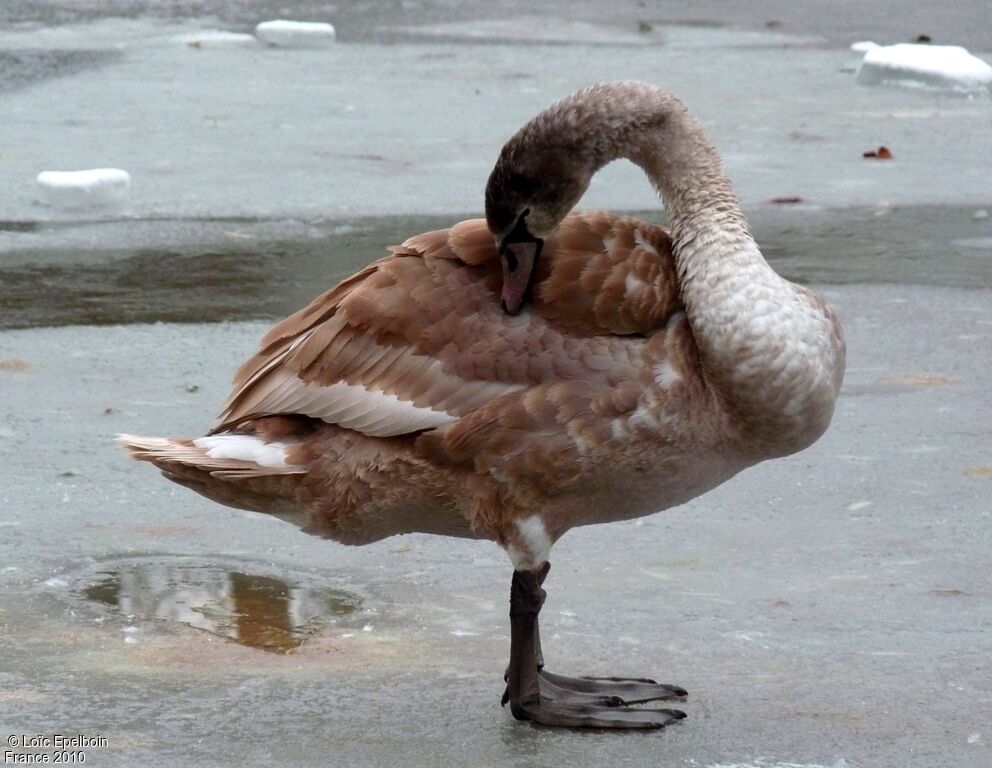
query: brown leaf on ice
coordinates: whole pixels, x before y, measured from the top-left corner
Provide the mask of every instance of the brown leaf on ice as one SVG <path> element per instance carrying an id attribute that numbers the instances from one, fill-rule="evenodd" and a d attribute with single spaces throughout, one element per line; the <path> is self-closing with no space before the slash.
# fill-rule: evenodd
<path id="1" fill-rule="evenodd" d="M 16 359 L 18 358 L 6 359 L 0 358 L 0 372 L 23 372 L 29 369 L 29 365 L 24 360 Z"/>
<path id="2" fill-rule="evenodd" d="M 926 373 L 908 372 L 893 372 L 883 376 L 882 380 L 887 383 L 901 385 L 910 388 L 924 388 L 936 386 L 944 386 L 952 383 L 951 379 L 942 375 Z"/>
<path id="3" fill-rule="evenodd" d="M 868 158 L 884 160 L 888 160 L 893 158 L 893 154 L 886 146 L 882 145 L 877 148 L 877 150 L 871 150 L 863 152 L 863 157 Z"/>

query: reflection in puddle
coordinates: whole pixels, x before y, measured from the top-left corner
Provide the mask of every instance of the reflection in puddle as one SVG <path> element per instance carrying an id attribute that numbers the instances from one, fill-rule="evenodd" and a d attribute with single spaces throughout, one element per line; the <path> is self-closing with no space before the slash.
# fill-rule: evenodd
<path id="1" fill-rule="evenodd" d="M 83 593 L 88 599 L 105 605 L 122 614 L 140 619 L 163 619 L 181 623 L 266 651 L 285 653 L 297 647 L 308 637 L 338 616 L 352 613 L 360 604 L 360 599 L 344 591 L 301 587 L 273 577 L 249 574 L 218 564 L 137 561 L 124 563 L 100 572 L 100 580 L 84 588 Z"/>

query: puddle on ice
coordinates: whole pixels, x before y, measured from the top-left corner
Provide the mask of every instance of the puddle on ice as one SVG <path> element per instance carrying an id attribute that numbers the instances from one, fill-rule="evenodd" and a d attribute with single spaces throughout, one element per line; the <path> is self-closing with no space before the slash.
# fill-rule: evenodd
<path id="1" fill-rule="evenodd" d="M 362 602 L 358 597 L 340 590 L 304 586 L 271 576 L 245 572 L 243 562 L 236 565 L 174 558 L 124 561 L 105 565 L 81 591 L 85 598 L 124 616 L 141 620 L 157 619 L 182 623 L 257 649 L 279 653 L 291 651 L 324 626 L 334 622 L 336 617 L 354 612 Z"/>

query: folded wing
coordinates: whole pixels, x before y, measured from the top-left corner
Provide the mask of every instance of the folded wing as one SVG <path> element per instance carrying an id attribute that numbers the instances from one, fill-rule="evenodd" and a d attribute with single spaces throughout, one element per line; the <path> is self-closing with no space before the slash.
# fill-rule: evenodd
<path id="1" fill-rule="evenodd" d="M 511 318 L 499 308 L 500 267 L 491 236 L 482 220 L 466 221 L 450 229 L 416 236 L 276 325 L 263 339 L 258 353 L 241 367 L 214 432 L 230 429 L 248 418 L 276 414 L 301 414 L 375 437 L 390 437 L 444 428 L 483 408 L 491 415 L 505 402 L 508 408 L 533 389 L 566 382 L 608 390 L 635 381 L 642 366 L 643 337 L 655 330 L 678 308 L 678 295 L 668 238 L 662 229 L 623 217 L 595 213 L 571 215 L 545 247 L 532 311 Z"/>

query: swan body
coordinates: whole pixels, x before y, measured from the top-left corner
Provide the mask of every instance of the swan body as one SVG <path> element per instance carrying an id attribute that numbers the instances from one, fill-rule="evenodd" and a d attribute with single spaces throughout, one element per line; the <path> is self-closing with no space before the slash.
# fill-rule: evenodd
<path id="1" fill-rule="evenodd" d="M 714 149 L 679 101 L 647 84 L 600 84 L 574 94 L 531 120 L 505 145 L 487 186 L 487 217 L 411 238 L 274 327 L 235 376 L 234 390 L 209 436 L 192 440 L 122 436 L 133 457 L 153 462 L 166 476 L 224 504 L 278 515 L 312 533 L 355 545 L 410 531 L 492 540 L 504 547 L 514 564 L 517 605 L 534 604 L 553 543 L 572 527 L 641 516 L 684 503 L 759 461 L 800 451 L 826 430 L 843 376 L 844 346 L 839 321 L 815 293 L 784 280 L 767 265 L 753 239 Z M 600 166 L 623 156 L 643 167 L 670 211 L 671 232 L 639 219 L 607 213 L 570 211 Z M 549 724 L 574 725 L 575 713 L 548 715 L 547 679 L 530 672 L 507 689 L 515 714 Z M 515 630 L 510 669 L 532 665 L 525 646 L 529 629 Z M 521 688 L 545 691 L 545 709 L 529 705 Z"/>

